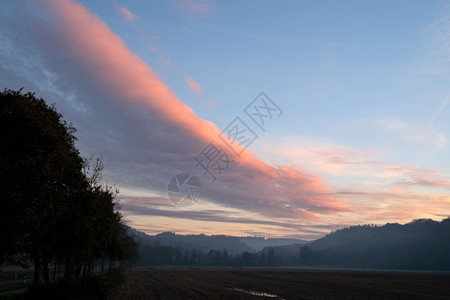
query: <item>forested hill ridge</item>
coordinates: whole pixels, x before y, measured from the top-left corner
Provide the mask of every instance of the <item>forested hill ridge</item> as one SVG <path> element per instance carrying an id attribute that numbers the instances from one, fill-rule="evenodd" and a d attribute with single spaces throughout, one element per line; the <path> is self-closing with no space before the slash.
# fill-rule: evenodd
<path id="1" fill-rule="evenodd" d="M 261 250 L 266 247 L 275 246 L 291 245 L 294 244 L 298 245 L 307 244 L 308 242 L 309 241 L 299 239 L 281 238 L 274 238 L 252 237 L 239 237 L 239 241 L 246 243 L 249 247 L 258 251 Z"/>
<path id="2" fill-rule="evenodd" d="M 383 226 L 361 225 L 340 229 L 312 242 L 293 240 L 293 244 L 287 239 L 275 239 L 271 242 L 289 242 L 283 246 L 269 245 L 258 251 L 250 247 L 245 241 L 257 241 L 261 242 L 260 238 L 244 238 L 228 236 L 180 235 L 169 232 L 151 236 L 130 228 L 130 233 L 135 239 L 139 246 L 139 254 L 138 265 L 186 265 L 274 267 L 278 266 L 309 267 L 414 270 L 431 270 L 450 271 L 450 217 L 439 222 L 428 219 L 419 219 L 403 225 L 395 223 L 389 223 Z"/>
<path id="3" fill-rule="evenodd" d="M 450 217 L 439 222 L 429 219 L 418 219 L 404 225 L 389 223 L 382 226 L 364 225 L 340 229 L 312 242 L 306 246 L 300 247 L 298 261 L 299 265 L 341 267 L 360 268 L 383 269 L 437 270 L 450 270 Z M 282 248 L 277 250 L 282 253 Z"/>
<path id="4" fill-rule="evenodd" d="M 242 237 L 222 235 L 207 235 L 203 234 L 193 235 L 182 235 L 171 232 L 165 232 L 154 235 L 148 235 L 132 228 L 129 228 L 130 233 L 138 243 L 153 246 L 164 246 L 181 247 L 188 250 L 195 249 L 205 252 L 211 250 L 211 249 L 220 250 L 226 249 L 230 254 L 239 254 L 244 251 L 255 252 L 262 250 L 264 247 L 273 246 L 280 246 L 294 244 L 305 244 L 308 242 L 300 239 L 276 238 L 250 237 Z"/>

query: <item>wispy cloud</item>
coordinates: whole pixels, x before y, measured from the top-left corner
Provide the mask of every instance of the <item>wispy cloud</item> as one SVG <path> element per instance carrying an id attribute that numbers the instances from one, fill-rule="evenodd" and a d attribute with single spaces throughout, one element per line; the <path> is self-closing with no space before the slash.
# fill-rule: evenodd
<path id="1" fill-rule="evenodd" d="M 330 231 L 345 226 L 346 224 L 309 223 L 304 220 L 295 222 L 288 219 L 270 219 L 252 212 L 228 208 L 210 203 L 202 203 L 198 206 L 193 206 L 185 208 L 167 209 L 167 199 L 156 197 L 123 197 L 121 203 L 121 210 L 126 214 L 134 216 L 133 220 L 130 220 L 130 224 L 137 227 L 148 228 L 145 224 L 139 224 L 136 219 L 150 215 L 155 219 L 153 233 L 168 230 L 186 234 L 199 233 L 205 233 L 214 234 L 225 231 L 229 233 L 235 232 L 236 235 L 246 234 L 268 236 L 279 236 L 280 230 L 289 233 L 292 237 L 313 238 L 317 238 L 322 236 Z M 208 228 L 199 229 L 198 226 L 192 227 L 187 227 L 186 224 L 192 222 L 208 222 Z M 264 230 L 263 234 L 257 234 L 258 230 Z M 171 224 L 165 224 L 161 227 L 161 222 L 166 222 Z"/>
<path id="2" fill-rule="evenodd" d="M 444 149 L 448 145 L 447 133 L 439 131 L 435 129 L 435 122 L 438 116 L 445 108 L 448 102 L 448 96 L 442 100 L 440 104 L 430 116 L 428 124 L 413 124 L 394 118 L 382 118 L 376 122 L 376 126 L 386 130 L 393 134 L 397 134 L 402 140 L 418 144 L 420 148 L 420 152 L 416 166 L 418 167 L 425 151 L 428 150 L 431 155 L 435 155 Z"/>
<path id="3" fill-rule="evenodd" d="M 124 7 L 117 5 L 116 4 L 116 8 L 119 14 L 124 20 L 128 22 L 132 22 L 138 19 L 138 17 L 130 11 L 125 7 Z"/>
<path id="4" fill-rule="evenodd" d="M 325 175 L 342 176 L 356 176 L 367 175 L 374 166 L 375 153 L 369 150 L 337 144 L 326 139 L 314 138 L 309 138 L 293 135 L 295 136 L 280 136 L 274 143 L 267 143 L 257 149 L 258 153 L 269 160 L 274 160 L 274 163 L 292 164 L 304 167 L 313 172 L 318 172 Z"/>
<path id="5" fill-rule="evenodd" d="M 422 79 L 429 80 L 435 76 L 439 76 L 448 75 L 450 70 L 450 8 L 447 3 L 441 10 L 441 15 L 431 24 L 423 32 L 426 37 L 422 49 L 423 58 L 419 62 L 417 66 L 417 72 Z"/>
<path id="6" fill-rule="evenodd" d="M 173 64 L 171 60 L 163 56 L 160 56 L 158 60 L 159 65 L 160 65 L 167 68 L 174 68 Z"/>
<path id="7" fill-rule="evenodd" d="M 435 170 L 425 170 L 415 170 L 410 172 L 409 181 L 405 182 L 407 184 L 420 185 L 424 186 L 439 187 L 450 189 L 450 176 L 447 175 Z"/>
<path id="8" fill-rule="evenodd" d="M 173 0 L 172 2 L 175 7 L 181 12 L 186 14 L 190 17 L 195 18 L 204 18 L 209 16 L 214 12 L 212 1 L 210 0 Z"/>
<path id="9" fill-rule="evenodd" d="M 406 128 L 406 126 L 405 122 L 402 121 L 397 119 L 391 118 L 383 118 L 379 120 L 378 119 L 377 125 L 379 125 L 386 129 L 391 130 L 402 130 Z"/>
<path id="10" fill-rule="evenodd" d="M 196 96 L 200 98 L 201 97 L 203 92 L 202 93 L 202 88 L 199 83 L 197 83 L 194 79 L 189 77 L 190 78 L 186 78 L 186 83 L 191 90 L 193 91 Z"/>
<path id="11" fill-rule="evenodd" d="M 449 177 L 430 170 L 416 169 L 380 159 L 375 151 L 336 144 L 328 141 L 309 142 L 293 137 L 289 143 L 270 142 L 265 149 L 255 149 L 267 159 L 263 160 L 247 149 L 239 158 L 228 153 L 234 161 L 229 171 L 213 183 L 196 167 L 192 158 L 213 140 L 220 149 L 228 149 L 227 144 L 216 137 L 221 133 L 216 125 L 199 117 L 192 109 L 182 102 L 148 65 L 127 47 L 122 39 L 111 31 L 105 22 L 80 5 L 68 0 L 42 0 L 44 13 L 28 11 L 14 2 L 8 2 L 14 9 L 0 20 L 0 35 L 5 43 L 0 44 L 0 76 L 9 87 L 16 88 L 23 86 L 52 102 L 56 102 L 66 119 L 78 128 L 79 145 L 84 154 L 102 153 L 105 159 L 105 177 L 123 187 L 123 208 L 137 225 L 151 224 L 158 228 L 168 227 L 173 220 L 181 219 L 177 228 L 186 228 L 190 222 L 208 222 L 201 227 L 213 228 L 218 232 L 225 223 L 231 233 L 240 230 L 260 232 L 269 227 L 274 232 L 301 233 L 316 235 L 332 228 L 332 224 L 365 223 L 369 220 L 381 221 L 391 217 L 397 220 L 417 216 L 448 212 L 448 200 L 443 193 L 420 190 L 432 186 L 442 189 L 447 188 Z M 180 211 L 169 205 L 170 201 L 164 197 L 170 177 L 181 172 L 190 172 L 198 175 L 204 185 L 202 201 L 207 208 L 203 211 L 200 203 L 197 211 Z M 410 126 L 406 124 L 391 122 L 390 127 L 400 133 Z M 327 178 L 338 179 L 345 182 L 332 188 Z M 139 189 L 144 196 L 138 199 L 129 195 Z M 347 177 L 358 178 L 357 186 L 352 186 L 352 181 L 345 183 Z M 144 218 L 150 214 L 155 215 L 160 224 Z M 270 163 L 271 157 L 280 157 L 285 161 Z M 361 181 L 375 179 L 375 183 L 358 185 Z M 440 139 L 446 143 L 445 135 Z"/>
<path id="12" fill-rule="evenodd" d="M 433 132 L 433 129 L 435 121 L 438 115 L 444 110 L 447 105 L 449 98 L 448 96 L 443 99 L 443 100 L 439 106 L 433 113 L 430 117 L 428 127 L 426 131 L 426 135 L 425 135 L 423 144 L 422 146 L 429 140 L 430 136 Z M 437 133 L 437 148 L 432 152 L 438 152 L 444 148 L 447 144 L 447 140 L 446 136 L 442 133 Z M 423 148 L 422 151 L 423 153 Z"/>
<path id="13" fill-rule="evenodd" d="M 322 139 L 310 139 L 294 136 L 278 139 L 274 144 L 267 144 L 257 151 L 264 157 L 282 158 L 285 164 L 295 163 L 303 166 L 312 172 L 321 174 L 333 182 L 339 199 L 345 199 L 351 206 L 353 212 L 364 210 L 364 214 L 368 216 L 379 210 L 390 209 L 389 201 L 398 200 L 396 208 L 400 207 L 400 203 L 411 205 L 416 202 L 429 203 L 429 199 L 443 193 L 450 188 L 450 176 L 438 170 L 419 168 L 413 164 L 405 165 L 384 160 L 378 152 L 341 145 Z M 425 193 L 419 192 L 424 188 L 428 187 L 439 188 Z M 433 205 L 431 203 L 427 209 L 428 213 L 431 213 Z M 421 210 L 413 212 L 415 217 Z M 362 203 L 365 208 L 358 206 Z"/>
<path id="14" fill-rule="evenodd" d="M 153 70 L 134 53 L 129 50 L 122 39 L 111 31 L 103 21 L 79 4 L 66 0 L 46 0 L 43 6 L 49 14 L 49 19 L 40 18 L 40 14 L 28 15 L 28 21 L 18 25 L 15 18 L 8 19 L 11 27 L 24 32 L 23 36 L 11 36 L 19 49 L 23 38 L 33 43 L 34 59 L 41 62 L 39 68 L 54 75 L 55 81 L 50 85 L 62 95 L 71 94 L 77 95 L 76 100 L 89 108 L 92 114 L 83 117 L 71 110 L 67 115 L 79 129 L 81 148 L 88 153 L 103 153 L 107 167 L 106 174 L 110 180 L 129 189 L 138 188 L 161 194 L 166 193 L 167 183 L 172 175 L 182 172 L 192 172 L 202 175 L 202 170 L 197 168 L 192 158 L 212 141 L 221 149 L 228 149 L 226 142 L 218 138 L 220 131 L 214 124 L 197 116 L 193 110 L 181 101 Z M 229 171 L 212 184 L 209 177 L 202 177 L 205 185 L 203 200 L 246 211 L 252 211 L 269 218 L 283 218 L 311 220 L 320 220 L 319 214 L 335 215 L 348 210 L 348 206 L 335 196 L 324 178 L 315 174 L 287 165 L 273 166 L 255 156 L 251 151 L 247 149 L 239 158 L 228 152 L 229 157 L 234 161 Z"/>

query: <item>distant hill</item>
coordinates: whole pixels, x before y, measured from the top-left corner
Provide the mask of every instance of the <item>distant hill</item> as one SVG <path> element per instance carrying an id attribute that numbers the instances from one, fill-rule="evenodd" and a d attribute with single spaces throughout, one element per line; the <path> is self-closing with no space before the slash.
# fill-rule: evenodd
<path id="1" fill-rule="evenodd" d="M 266 247 L 273 246 L 271 247 L 278 246 L 297 244 L 300 245 L 309 243 L 307 241 L 299 239 L 277 238 L 273 238 L 251 237 L 239 237 L 240 241 L 245 243 L 246 244 L 252 249 L 256 251 L 259 251 Z"/>
<path id="2" fill-rule="evenodd" d="M 136 264 L 143 265 L 233 266 L 273 267 L 280 266 L 379 269 L 418 270 L 435 270 L 450 271 L 450 217 L 439 222 L 428 219 L 419 219 L 404 225 L 389 223 L 383 226 L 361 225 L 340 229 L 310 243 L 301 240 L 289 239 L 268 239 L 253 237 L 237 237 L 221 235 L 210 236 L 204 235 L 179 235 L 168 232 L 151 236 L 130 228 L 130 233 L 138 243 L 139 257 Z"/>
<path id="3" fill-rule="evenodd" d="M 439 222 L 428 219 L 419 219 L 404 225 L 389 223 L 383 226 L 374 226 L 370 225 L 354 226 L 335 231 L 307 245 L 298 247 L 298 256 L 296 264 L 308 266 L 322 266 L 350 268 L 391 269 L 432 270 L 450 270 L 450 217 Z M 283 246 L 274 249 L 274 255 L 283 258 L 282 264 L 289 264 L 295 255 L 295 251 L 291 247 Z M 286 256 L 285 252 L 290 253 L 290 257 Z"/>
<path id="4" fill-rule="evenodd" d="M 306 242 L 298 239 L 276 238 L 271 238 L 267 239 L 260 237 L 241 237 L 221 235 L 211 235 L 211 236 L 202 234 L 196 235 L 179 235 L 172 232 L 166 232 L 155 235 L 148 235 L 142 232 L 129 228 L 132 235 L 138 243 L 154 246 L 162 246 L 181 247 L 186 250 L 196 249 L 205 252 L 212 250 L 217 250 L 221 251 L 225 249 L 229 254 L 239 254 L 245 251 L 252 252 L 257 252 L 268 246 L 277 246 L 293 244 L 305 244 Z"/>

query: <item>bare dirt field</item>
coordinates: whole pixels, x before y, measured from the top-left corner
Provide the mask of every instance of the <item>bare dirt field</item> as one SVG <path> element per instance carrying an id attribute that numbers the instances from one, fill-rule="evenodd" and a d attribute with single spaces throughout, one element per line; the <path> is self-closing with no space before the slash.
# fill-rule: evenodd
<path id="1" fill-rule="evenodd" d="M 270 269 L 250 268 L 168 268 L 135 268 L 127 271 L 127 280 L 115 295 L 115 299 L 450 299 L 450 273 L 406 272 L 335 270 Z"/>

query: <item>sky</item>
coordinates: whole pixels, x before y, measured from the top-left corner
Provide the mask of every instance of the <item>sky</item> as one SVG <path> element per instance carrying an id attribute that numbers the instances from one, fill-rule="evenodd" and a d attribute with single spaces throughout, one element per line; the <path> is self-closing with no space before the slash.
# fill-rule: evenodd
<path id="1" fill-rule="evenodd" d="M 101 155 L 105 166 L 104 181 L 121 189 L 117 199 L 126 223 L 149 234 L 170 231 L 182 234 L 217 234 L 314 239 L 339 228 L 359 224 L 405 223 L 418 218 L 444 219 L 450 216 L 450 150 L 448 143 L 450 108 L 450 10 L 449 1 L 224 1 L 202 0 L 134 1 L 0 0 L 0 87 L 34 92 L 56 108 L 77 130 L 77 145 L 83 156 Z M 198 178 L 201 189 L 181 185 L 180 194 L 189 196 L 180 205 L 167 192 L 182 178 Z"/>

